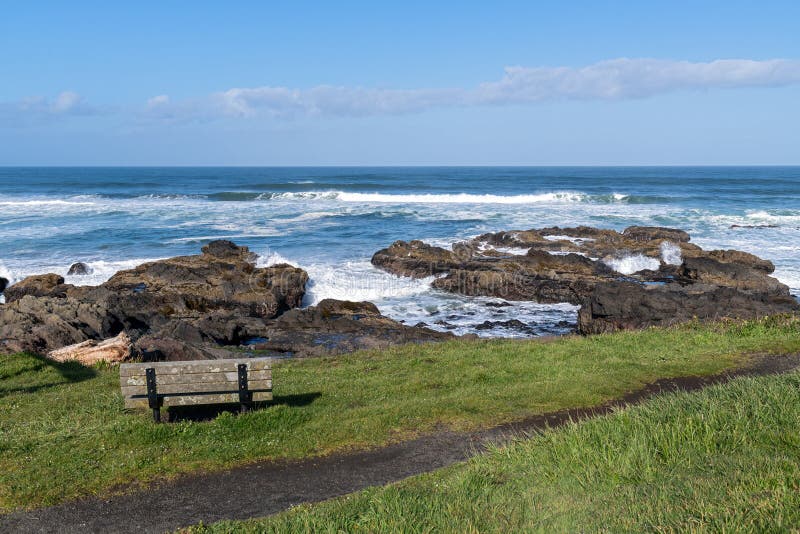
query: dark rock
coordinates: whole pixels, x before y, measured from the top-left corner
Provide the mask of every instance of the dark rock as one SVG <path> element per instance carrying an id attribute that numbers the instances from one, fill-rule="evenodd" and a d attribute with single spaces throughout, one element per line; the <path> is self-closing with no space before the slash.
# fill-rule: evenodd
<path id="1" fill-rule="evenodd" d="M 679 243 L 688 243 L 690 240 L 690 235 L 686 232 L 682 230 L 662 227 L 651 227 L 633 226 L 625 229 L 622 233 L 623 237 L 633 241 L 644 242 L 659 240 L 667 240 Z"/>
<path id="2" fill-rule="evenodd" d="M 0 308 L 0 353 L 29 352 L 43 354 L 59 348 L 92 339 L 99 340 L 116 336 L 122 329 L 122 325 L 117 322 L 102 303 L 82 302 L 71 298 L 59 297 L 38 297 L 26 295 Z"/>
<path id="3" fill-rule="evenodd" d="M 511 306 L 511 304 L 507 302 L 503 301 L 498 301 L 500 302 L 487 302 L 484 306 L 491 307 L 499 308 L 502 307 L 506 307 Z"/>
<path id="4" fill-rule="evenodd" d="M 377 349 L 399 344 L 438 341 L 455 338 L 452 333 L 439 332 L 422 327 L 404 325 L 381 315 L 373 303 L 365 302 L 353 302 L 325 299 L 316 306 L 303 309 L 292 309 L 271 322 L 266 331 L 267 342 L 255 344 L 254 348 L 281 353 L 290 353 L 297 357 L 330 355 L 365 349 Z"/>
<path id="5" fill-rule="evenodd" d="M 75 286 L 64 284 L 64 278 L 59 275 L 50 273 L 48 274 L 30 276 L 15 284 L 6 288 L 4 292 L 7 304 L 20 299 L 27 295 L 38 297 L 57 297 L 61 298 L 66 296 L 68 290 Z"/>
<path id="6" fill-rule="evenodd" d="M 713 250 L 705 253 L 710 257 L 722 262 L 737 263 L 753 269 L 761 270 L 769 274 L 773 273 L 775 268 L 771 261 L 762 259 L 752 254 L 741 251 L 733 250 Z"/>
<path id="7" fill-rule="evenodd" d="M 102 340 L 126 330 L 141 355 L 155 353 L 156 340 L 163 356 L 173 359 L 184 357 L 171 351 L 182 344 L 197 345 L 197 351 L 186 354 L 212 353 L 214 344 L 236 345 L 247 336 L 263 333 L 267 321 L 301 304 L 308 278 L 304 270 L 286 265 L 255 268 L 255 256 L 245 247 L 239 247 L 229 242 L 211 242 L 200 255 L 179 257 L 144 264 L 130 270 L 117 272 L 109 281 L 96 287 L 79 287 L 63 284 L 63 278 L 54 274 L 31 277 L 6 289 L 7 304 L 0 309 L 0 351 L 9 352 L 24 350 L 42 353 L 87 340 Z"/>
<path id="8" fill-rule="evenodd" d="M 1 277 L 0 278 L 0 293 L 1 295 L 9 284 L 9 280 L 5 278 Z"/>
<path id="9" fill-rule="evenodd" d="M 535 335 L 535 330 L 530 325 L 526 324 L 519 320 L 515 319 L 503 321 L 491 321 L 487 320 L 482 323 L 475 326 L 476 330 L 489 330 L 497 328 L 504 328 L 512 330 L 515 330 L 526 333 L 530 335 Z"/>
<path id="10" fill-rule="evenodd" d="M 765 266 L 763 260 L 756 258 L 750 265 L 740 262 L 718 261 L 713 255 L 702 257 L 686 257 L 679 271 L 684 278 L 702 283 L 752 290 L 788 293 L 788 287 L 782 284 L 778 280 L 766 275 L 774 268 L 770 262 Z"/>
<path id="11" fill-rule="evenodd" d="M 77 262 L 70 266 L 67 275 L 90 275 L 93 271 L 88 265 L 82 262 Z"/>
<path id="12" fill-rule="evenodd" d="M 220 347 L 187 342 L 183 340 L 174 338 L 148 334 L 139 338 L 134 344 L 134 352 L 141 361 L 180 361 L 230 358 L 234 356 L 231 352 Z"/>
<path id="13" fill-rule="evenodd" d="M 237 247 L 231 243 L 216 241 L 205 247 L 202 255 L 178 257 L 144 264 L 131 270 L 120 271 L 97 289 L 81 290 L 83 298 L 102 298 L 113 302 L 113 307 L 123 314 L 147 323 L 149 318 L 198 318 L 209 312 L 220 310 L 235 312 L 243 317 L 258 317 L 270 319 L 289 309 L 299 306 L 303 297 L 308 276 L 302 269 L 286 265 L 256 268 L 253 262 L 254 257 L 246 247 Z"/>
<path id="14" fill-rule="evenodd" d="M 579 312 L 578 321 L 579 332 L 586 334 L 606 333 L 620 330 L 645 328 L 651 326 L 665 326 L 697 319 L 704 321 L 718 320 L 723 318 L 746 319 L 781 313 L 800 311 L 800 305 L 787 293 L 759 291 L 744 291 L 731 287 L 700 283 L 688 286 L 677 284 L 649 285 L 632 282 L 611 282 L 597 285 L 591 295 L 585 302 Z"/>
<path id="15" fill-rule="evenodd" d="M 572 228 L 556 227 L 484 234 L 465 244 L 457 244 L 458 254 L 417 241 L 397 243 L 375 255 L 373 264 L 397 275 L 416 276 L 438 275 L 431 285 L 437 289 L 470 296 L 491 296 L 511 300 L 530 300 L 546 303 L 566 302 L 583 305 L 581 329 L 585 332 L 676 322 L 693 317 L 749 317 L 793 309 L 797 306 L 786 286 L 768 275 L 775 270 L 772 263 L 745 252 L 731 250 L 705 251 L 690 242 L 689 234 L 680 229 L 632 226 L 622 232 L 581 226 Z M 640 271 L 632 275 L 615 272 L 603 262 L 593 258 L 616 258 L 639 254 L 660 260 L 658 269 Z M 661 254 L 670 245 L 679 249 L 681 265 L 667 265 Z M 528 248 L 526 255 L 511 255 L 494 250 L 492 246 Z M 610 287 L 618 290 L 625 292 L 612 297 Z M 679 257 L 674 251 L 670 251 L 669 261 Z M 680 299 L 685 299 L 688 303 L 680 310 Z M 607 314 L 602 310 L 605 305 L 612 310 Z M 625 311 L 628 303 L 632 312 Z"/>
<path id="16" fill-rule="evenodd" d="M 521 231 L 523 230 L 513 230 L 511 231 L 503 231 L 495 233 L 489 233 L 481 235 L 475 238 L 474 241 L 484 243 L 495 246 L 526 248 L 548 242 L 539 231 L 533 230 Z"/>
<path id="17" fill-rule="evenodd" d="M 463 262 L 451 252 L 445 249 L 426 244 L 421 241 L 416 240 L 411 242 L 397 241 L 390 246 L 375 253 L 371 260 L 372 264 L 395 274 L 417 278 L 422 278 L 443 273 Z"/>
<path id="18" fill-rule="evenodd" d="M 608 240 L 613 241 L 621 239 L 621 235 L 614 230 L 597 228 L 585 226 L 579 226 L 577 227 L 569 227 L 565 228 L 557 227 L 549 227 L 536 231 L 543 236 L 566 236 L 572 238 L 587 240 Z"/>
<path id="19" fill-rule="evenodd" d="M 227 240 L 215 240 L 204 246 L 201 249 L 202 254 L 212 256 L 216 258 L 235 261 L 237 262 L 254 263 L 257 259 L 257 255 L 249 251 L 249 247 L 239 246 L 232 242 Z"/>

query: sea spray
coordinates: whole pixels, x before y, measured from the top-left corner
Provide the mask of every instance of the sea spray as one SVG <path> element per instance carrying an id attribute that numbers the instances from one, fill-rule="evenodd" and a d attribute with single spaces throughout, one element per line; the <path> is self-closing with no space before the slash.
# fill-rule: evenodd
<path id="1" fill-rule="evenodd" d="M 661 256 L 664 263 L 670 265 L 679 265 L 683 262 L 681 249 L 675 244 L 669 241 L 663 241 L 660 246 Z"/>
<path id="2" fill-rule="evenodd" d="M 629 275 L 644 270 L 657 270 L 660 266 L 660 260 L 639 254 L 634 255 L 628 255 L 617 258 L 603 260 L 605 264 L 621 274 Z"/>

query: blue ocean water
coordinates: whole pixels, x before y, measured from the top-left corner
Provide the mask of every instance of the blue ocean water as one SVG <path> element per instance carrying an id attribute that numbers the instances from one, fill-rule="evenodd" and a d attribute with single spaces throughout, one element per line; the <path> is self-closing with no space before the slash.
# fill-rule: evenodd
<path id="1" fill-rule="evenodd" d="M 619 229 L 632 225 L 662 225 L 686 229 L 703 248 L 737 248 L 770 259 L 777 265 L 775 276 L 800 293 L 800 167 L 575 167 L 297 168 L 203 168 L 0 168 L 0 275 L 15 280 L 34 273 L 66 271 L 76 261 L 86 262 L 95 270 L 91 276 L 67 278 L 74 284 L 100 283 L 116 271 L 148 260 L 197 252 L 206 241 L 221 238 L 233 240 L 260 254 L 263 265 L 286 260 L 307 269 L 310 275 L 307 304 L 327 297 L 374 301 L 384 313 L 400 320 L 484 335 L 523 335 L 564 332 L 574 320 L 575 307 L 520 304 L 505 308 L 485 308 L 485 300 L 432 292 L 428 281 L 397 278 L 372 268 L 368 261 L 374 252 L 398 239 L 419 239 L 443 245 L 489 231 L 540 227 L 587 225 Z M 523 331 L 481 323 L 518 318 L 531 327 Z"/>

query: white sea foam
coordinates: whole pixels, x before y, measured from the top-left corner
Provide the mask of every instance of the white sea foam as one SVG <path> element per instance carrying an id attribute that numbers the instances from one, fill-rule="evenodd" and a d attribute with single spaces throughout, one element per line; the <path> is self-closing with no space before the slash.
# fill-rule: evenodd
<path id="1" fill-rule="evenodd" d="M 248 233 L 220 235 L 208 235 L 192 236 L 167 240 L 166 243 L 202 242 L 203 243 L 216 240 L 232 240 L 253 238 L 272 237 L 283 235 L 286 233 L 279 232 L 277 229 L 267 228 L 263 228 Z"/>
<path id="2" fill-rule="evenodd" d="M 295 217 L 287 218 L 277 218 L 271 221 L 277 224 L 305 222 L 322 219 L 328 217 L 333 217 L 339 215 L 337 212 L 323 211 L 321 212 L 312 212 L 304 213 Z"/>
<path id="3" fill-rule="evenodd" d="M 344 202 L 388 203 L 423 203 L 463 204 L 467 203 L 486 204 L 532 204 L 549 202 L 554 203 L 566 203 L 586 201 L 590 196 L 582 193 L 572 192 L 564 192 L 505 196 L 488 194 L 480 195 L 462 193 L 458 194 L 390 194 L 368 193 L 338 192 L 337 199 Z"/>
<path id="4" fill-rule="evenodd" d="M 492 248 L 498 252 L 505 254 L 516 255 L 526 255 L 529 249 L 530 248 L 508 247 L 497 247 L 486 246 L 478 248 L 481 250 L 486 250 Z"/>
<path id="5" fill-rule="evenodd" d="M 640 254 L 630 255 L 604 260 L 604 263 L 619 273 L 629 275 L 644 270 L 656 270 L 660 267 L 660 263 L 658 259 L 648 257 Z"/>
<path id="6" fill-rule="evenodd" d="M 574 237 L 563 235 L 550 235 L 544 236 L 545 240 L 554 241 L 566 240 L 572 242 L 576 244 L 582 244 L 582 243 L 595 241 L 595 238 L 588 238 Z"/>
<path id="7" fill-rule="evenodd" d="M 304 301 L 304 305 L 314 305 L 326 298 L 354 301 L 374 301 L 380 308 L 382 299 L 393 298 L 406 298 L 428 292 L 433 277 L 418 279 L 395 276 L 377 269 L 368 262 L 358 261 L 338 265 L 324 264 L 303 266 L 309 274 L 309 281 Z"/>
<path id="8" fill-rule="evenodd" d="M 612 202 L 621 202 L 627 199 L 628 195 L 616 193 L 609 195 L 590 195 L 582 192 L 566 191 L 532 194 L 510 195 L 478 194 L 461 193 L 453 194 L 397 194 L 333 191 L 305 191 L 303 192 L 264 193 L 255 196 L 253 200 L 337 200 L 341 202 L 356 203 L 415 204 L 531 204 L 554 203 L 559 204 L 589 202 L 607 203 Z"/>
<path id="9" fill-rule="evenodd" d="M 48 200 L 30 200 L 8 201 L 0 201 L 0 206 L 9 207 L 29 207 L 52 206 L 91 206 L 96 204 L 95 202 L 77 201 L 71 201 L 56 199 L 52 199 Z"/>
<path id="10" fill-rule="evenodd" d="M 270 249 L 267 249 L 259 254 L 258 258 L 256 263 L 257 267 L 268 267 L 280 264 L 287 264 L 296 267 L 298 266 L 296 262 L 291 261 L 280 254 Z"/>
<path id="11" fill-rule="evenodd" d="M 668 241 L 663 241 L 660 247 L 661 255 L 663 262 L 669 265 L 679 265 L 683 262 L 681 249 L 673 243 Z"/>
<path id="12" fill-rule="evenodd" d="M 481 337 L 503 337 L 522 338 L 534 335 L 548 335 L 569 333 L 576 322 L 578 307 L 568 304 L 541 304 L 533 302 L 503 302 L 499 299 L 487 297 L 467 297 L 453 294 L 426 292 L 410 298 L 387 298 L 381 302 L 380 309 L 383 314 L 409 325 L 421 323 L 434 330 L 452 332 L 459 335 L 473 333 Z M 517 325 L 502 324 L 510 320 L 520 321 L 524 326 L 521 330 Z M 496 306 L 486 305 L 493 302 Z"/>

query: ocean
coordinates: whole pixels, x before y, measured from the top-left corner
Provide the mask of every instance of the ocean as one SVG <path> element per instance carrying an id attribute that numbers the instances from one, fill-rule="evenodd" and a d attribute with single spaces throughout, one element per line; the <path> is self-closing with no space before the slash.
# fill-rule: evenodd
<path id="1" fill-rule="evenodd" d="M 621 230 L 630 225 L 657 225 L 685 229 L 702 248 L 733 248 L 753 253 L 776 263 L 775 276 L 800 295 L 800 167 L 484 167 L 158 168 L 4 168 L 0 169 L 0 275 L 14 281 L 32 274 L 53 272 L 65 275 L 71 263 L 83 261 L 94 270 L 90 276 L 66 276 L 68 283 L 99 284 L 116 272 L 150 260 L 195 253 L 211 239 L 229 239 L 260 254 L 260 265 L 288 262 L 306 269 L 310 276 L 305 304 L 311 305 L 325 298 L 373 301 L 385 315 L 410 324 L 424 323 L 434 328 L 488 336 L 522 337 L 566 333 L 574 327 L 576 306 L 514 303 L 510 306 L 485 306 L 496 299 L 462 297 L 431 290 L 430 281 L 398 278 L 371 267 L 371 254 L 399 239 L 417 239 L 443 246 L 489 231 L 585 225 Z M 513 318 L 525 325 L 502 325 Z"/>

